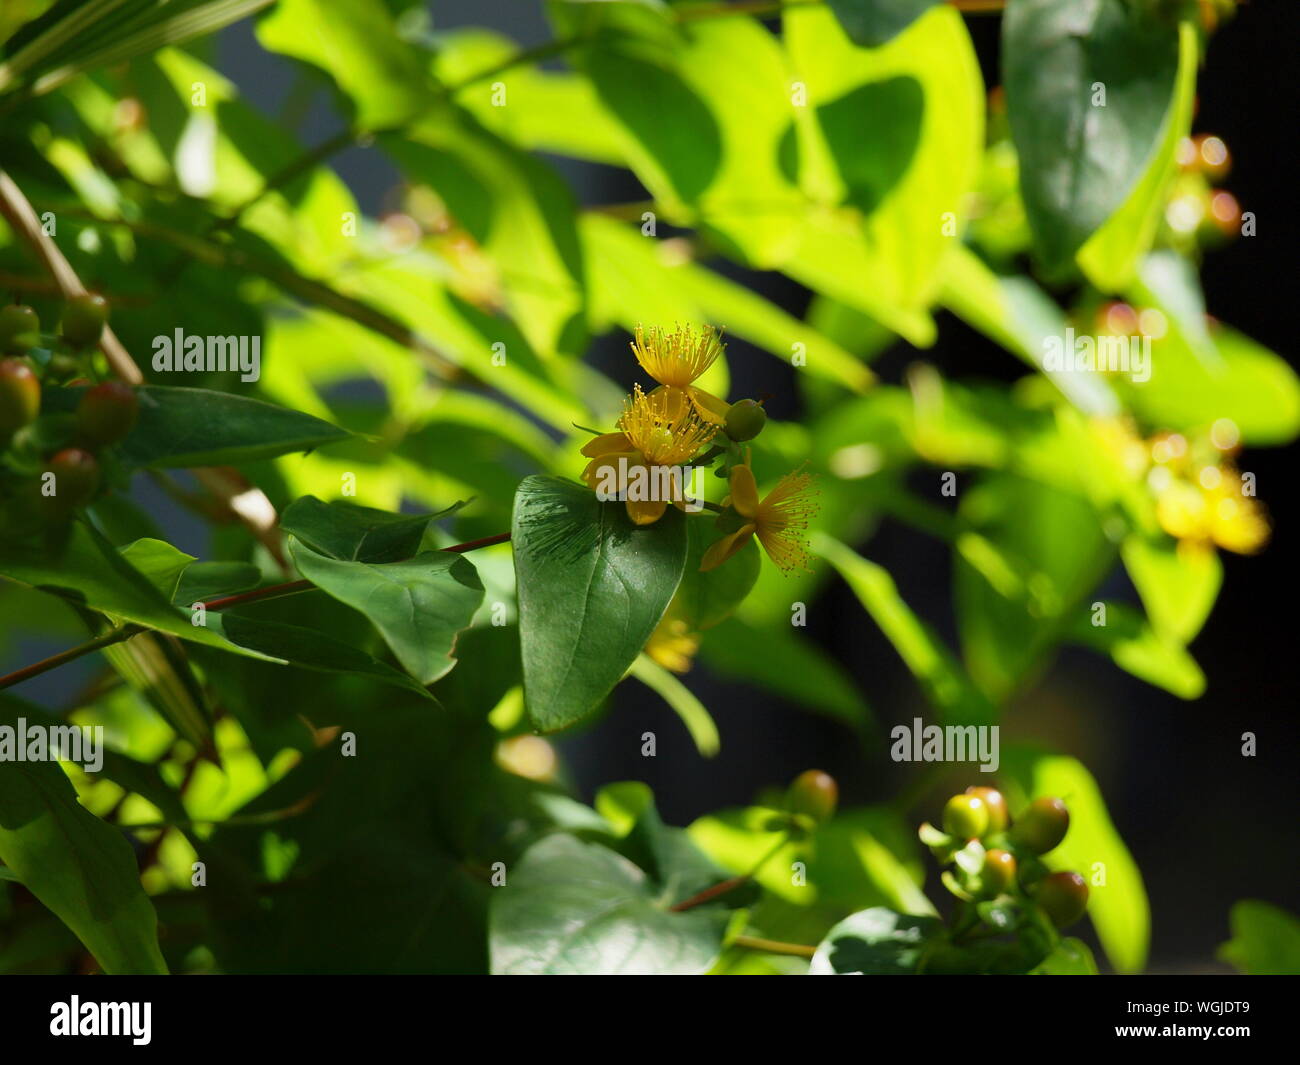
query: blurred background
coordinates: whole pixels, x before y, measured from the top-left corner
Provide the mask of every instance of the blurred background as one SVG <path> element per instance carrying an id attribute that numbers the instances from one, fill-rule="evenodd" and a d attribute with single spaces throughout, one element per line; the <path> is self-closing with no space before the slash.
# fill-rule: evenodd
<path id="1" fill-rule="evenodd" d="M 1271 546 L 1254 559 L 1224 553 L 1225 583 L 1211 618 L 1191 648 L 1209 679 L 1204 697 L 1188 703 L 1145 684 L 1088 651 L 1069 650 L 1006 710 L 1001 742 L 1038 741 L 1082 760 L 1097 777 L 1117 826 L 1143 873 L 1152 908 L 1152 971 L 1223 969 L 1213 952 L 1228 936 L 1228 908 L 1240 898 L 1257 898 L 1300 911 L 1300 894 L 1291 844 L 1300 789 L 1296 765 L 1297 659 L 1290 611 L 1296 522 L 1293 449 L 1246 451 L 1240 467 L 1254 474 L 1275 526 Z M 642 684 L 622 684 L 605 715 L 556 742 L 578 794 L 587 800 L 602 783 L 635 778 L 655 788 L 664 819 L 679 826 L 720 807 L 743 805 L 809 767 L 823 768 L 839 779 L 843 804 L 886 801 L 915 783 L 916 769 L 887 758 L 888 729 L 930 714 L 910 674 L 843 584 L 835 578 L 808 610 L 808 633 L 852 674 L 872 709 L 881 743 L 869 752 L 849 730 L 752 687 L 714 675 L 699 661 L 684 679 L 714 715 L 722 735 L 722 754 L 702 760 L 673 712 Z M 1278 144 L 1279 116 L 1296 114 L 1295 78 L 1278 77 L 1292 64 L 1297 16 L 1293 4 L 1255 0 L 1216 34 L 1200 79 L 1195 130 L 1224 138 L 1235 160 L 1228 187 L 1258 220 L 1258 235 L 1209 254 L 1203 273 L 1208 309 L 1294 361 L 1297 300 L 1286 288 L 1294 274 L 1294 138 Z M 950 548 L 885 519 L 859 550 L 891 571 L 905 600 L 955 648 Z M 872 363 L 884 381 L 898 382 L 909 365 L 923 359 L 955 380 L 1015 380 L 1024 366 L 945 313 L 936 345 L 923 353 L 900 341 Z M 245 99 L 272 115 L 283 106 L 291 87 L 290 65 L 262 51 L 247 21 L 225 30 L 216 43 L 216 66 L 238 85 Z M 530 46 L 552 37 L 537 5 L 509 0 L 437 0 L 433 27 L 487 26 Z M 734 395 L 772 395 L 769 408 L 780 417 L 799 416 L 793 370 L 735 340 L 728 348 Z M 338 156 L 334 166 L 369 214 L 391 205 L 398 174 L 380 153 L 357 148 Z M 629 172 L 553 157 L 583 204 L 633 202 L 647 195 Z M 750 273 L 716 261 L 710 264 L 801 316 L 810 294 L 778 274 Z M 198 555 L 205 551 L 206 529 L 160 496 L 147 501 L 175 544 Z M 57 706 L 83 685 L 95 666 L 81 663 L 33 681 L 21 694 Z M 989 87 L 998 84 L 998 17 L 968 18 Z M 936 817 L 946 795 L 981 780 L 973 767 L 947 775 L 911 810 L 910 821 Z M 622 384 L 633 380 L 625 336 L 614 334 L 596 343 L 590 358 Z M 336 131 L 336 120 L 322 102 L 301 124 L 304 143 L 322 142 Z M 59 648 L 34 639 L 0 650 L 0 669 L 12 668 Z M 1134 600 L 1119 567 L 1098 597 Z M 942 506 L 934 471 L 925 471 L 912 488 Z M 649 730 L 657 736 L 658 757 L 641 757 L 640 735 Z M 1242 732 L 1257 736 L 1257 757 L 1241 756 Z M 932 862 L 927 889 L 939 887 Z"/>

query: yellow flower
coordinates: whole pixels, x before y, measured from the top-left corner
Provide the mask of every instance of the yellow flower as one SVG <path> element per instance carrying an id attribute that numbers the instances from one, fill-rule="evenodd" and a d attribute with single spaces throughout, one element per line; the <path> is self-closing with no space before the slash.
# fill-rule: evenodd
<path id="1" fill-rule="evenodd" d="M 642 368 L 662 386 L 653 393 L 666 393 L 688 399 L 702 419 L 716 426 L 723 425 L 729 405 L 726 401 L 694 386 L 694 382 L 708 370 L 724 350 L 717 331 L 708 326 L 701 326 L 698 332 L 689 326 L 679 327 L 671 333 L 657 327 L 646 329 L 637 325 L 632 349 Z"/>
<path id="2" fill-rule="evenodd" d="M 618 423 L 620 431 L 597 436 L 582 448 L 582 454 L 592 459 L 583 472 L 583 479 L 593 490 L 602 484 L 615 484 L 623 497 L 629 518 L 637 525 L 653 524 L 661 518 L 669 502 L 683 503 L 682 475 L 670 469 L 685 464 L 713 439 L 717 427 L 705 422 L 682 393 L 659 389 L 647 395 L 637 386 Z M 633 478 L 649 489 L 650 498 L 643 498 L 646 491 L 632 491 Z"/>
<path id="3" fill-rule="evenodd" d="M 1159 492 L 1156 504 L 1157 521 L 1168 534 L 1184 542 L 1207 544 L 1211 542 L 1226 550 L 1242 554 L 1253 554 L 1262 549 L 1270 536 L 1270 527 L 1263 508 L 1255 499 L 1242 494 L 1240 475 L 1230 466 L 1206 466 L 1201 471 L 1196 482 L 1179 478 L 1173 481 Z"/>
<path id="4" fill-rule="evenodd" d="M 753 473 L 748 465 L 736 465 L 731 468 L 729 506 L 743 524 L 710 546 L 703 557 L 700 569 L 706 571 L 716 568 L 742 548 L 755 535 L 770 559 L 787 574 L 797 569 L 806 569 L 809 557 L 804 535 L 809 520 L 816 511 L 812 475 L 798 471 L 785 475 L 770 493 L 760 501 Z"/>
<path id="5" fill-rule="evenodd" d="M 701 640 L 699 633 L 692 631 L 687 621 L 676 614 L 675 607 L 671 605 L 645 645 L 645 652 L 651 659 L 672 672 L 683 673 L 689 671 Z"/>

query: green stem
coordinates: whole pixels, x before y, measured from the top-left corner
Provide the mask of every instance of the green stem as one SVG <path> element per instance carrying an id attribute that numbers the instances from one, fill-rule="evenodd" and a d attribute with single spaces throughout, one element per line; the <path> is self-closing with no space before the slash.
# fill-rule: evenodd
<path id="1" fill-rule="evenodd" d="M 816 952 L 816 948 L 808 945 L 791 943 L 740 934 L 733 939 L 731 945 L 744 948 L 777 954 L 812 958 Z"/>

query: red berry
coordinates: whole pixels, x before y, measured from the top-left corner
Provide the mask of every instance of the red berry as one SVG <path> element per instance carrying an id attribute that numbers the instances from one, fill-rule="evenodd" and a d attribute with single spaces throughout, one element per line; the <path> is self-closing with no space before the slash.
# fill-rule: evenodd
<path id="1" fill-rule="evenodd" d="M 128 435 L 135 423 L 138 413 L 138 400 L 134 389 L 120 382 L 110 381 L 94 386 L 83 395 L 77 409 L 77 422 L 79 433 L 84 441 L 93 446 L 111 445 L 120 441 Z"/>
<path id="2" fill-rule="evenodd" d="M 798 776 L 790 786 L 787 803 L 791 812 L 803 814 L 820 823 L 830 819 L 836 808 L 838 797 L 838 789 L 835 781 L 831 776 L 820 770 L 807 770 Z"/>
<path id="3" fill-rule="evenodd" d="M 0 440 L 5 439 L 18 429 L 32 422 L 39 415 L 41 396 L 40 382 L 26 362 L 15 358 L 0 359 Z"/>
<path id="4" fill-rule="evenodd" d="M 1044 854 L 1055 848 L 1063 839 L 1068 831 L 1069 815 L 1067 807 L 1061 799 L 1053 797 L 1043 797 L 1033 801 L 1027 810 L 1016 819 L 1010 834 L 1013 842 L 1035 854 Z"/>
<path id="5" fill-rule="evenodd" d="M 1082 876 L 1075 872 L 1056 872 L 1047 876 L 1039 883 L 1034 895 L 1035 900 L 1057 928 L 1065 928 L 1080 919 L 1086 910 L 1089 896 L 1089 889 Z"/>
<path id="6" fill-rule="evenodd" d="M 979 797 L 983 801 L 988 812 L 989 823 L 987 832 L 991 834 L 1005 830 L 1009 822 L 1009 813 L 1006 801 L 1002 794 L 994 788 L 985 786 L 971 786 L 966 789 L 967 794 Z"/>
<path id="7" fill-rule="evenodd" d="M 56 453 L 49 462 L 48 471 L 54 475 L 54 494 L 50 498 L 58 502 L 60 510 L 70 510 L 84 506 L 94 498 L 100 486 L 100 466 L 93 454 L 78 448 L 69 448 Z"/>

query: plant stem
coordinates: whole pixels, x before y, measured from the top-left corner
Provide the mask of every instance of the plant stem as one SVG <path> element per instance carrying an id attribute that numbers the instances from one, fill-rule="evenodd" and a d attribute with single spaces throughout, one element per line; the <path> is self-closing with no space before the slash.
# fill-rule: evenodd
<path id="1" fill-rule="evenodd" d="M 754 879 L 763 866 L 789 842 L 789 828 L 781 833 L 774 846 L 767 851 L 748 873 L 720 882 L 670 907 L 670 912 L 683 912 L 707 903 L 744 885 Z"/>
<path id="2" fill-rule="evenodd" d="M 816 948 L 812 946 L 771 940 L 763 938 L 744 935 L 739 935 L 734 938 L 731 945 L 744 948 L 777 954 L 812 958 L 816 952 Z"/>
<path id="3" fill-rule="evenodd" d="M 97 638 L 0 677 L 0 691 L 54 669 L 66 663 L 109 646 L 123 641 L 145 631 L 145 627 L 137 624 L 128 624 Z"/>

